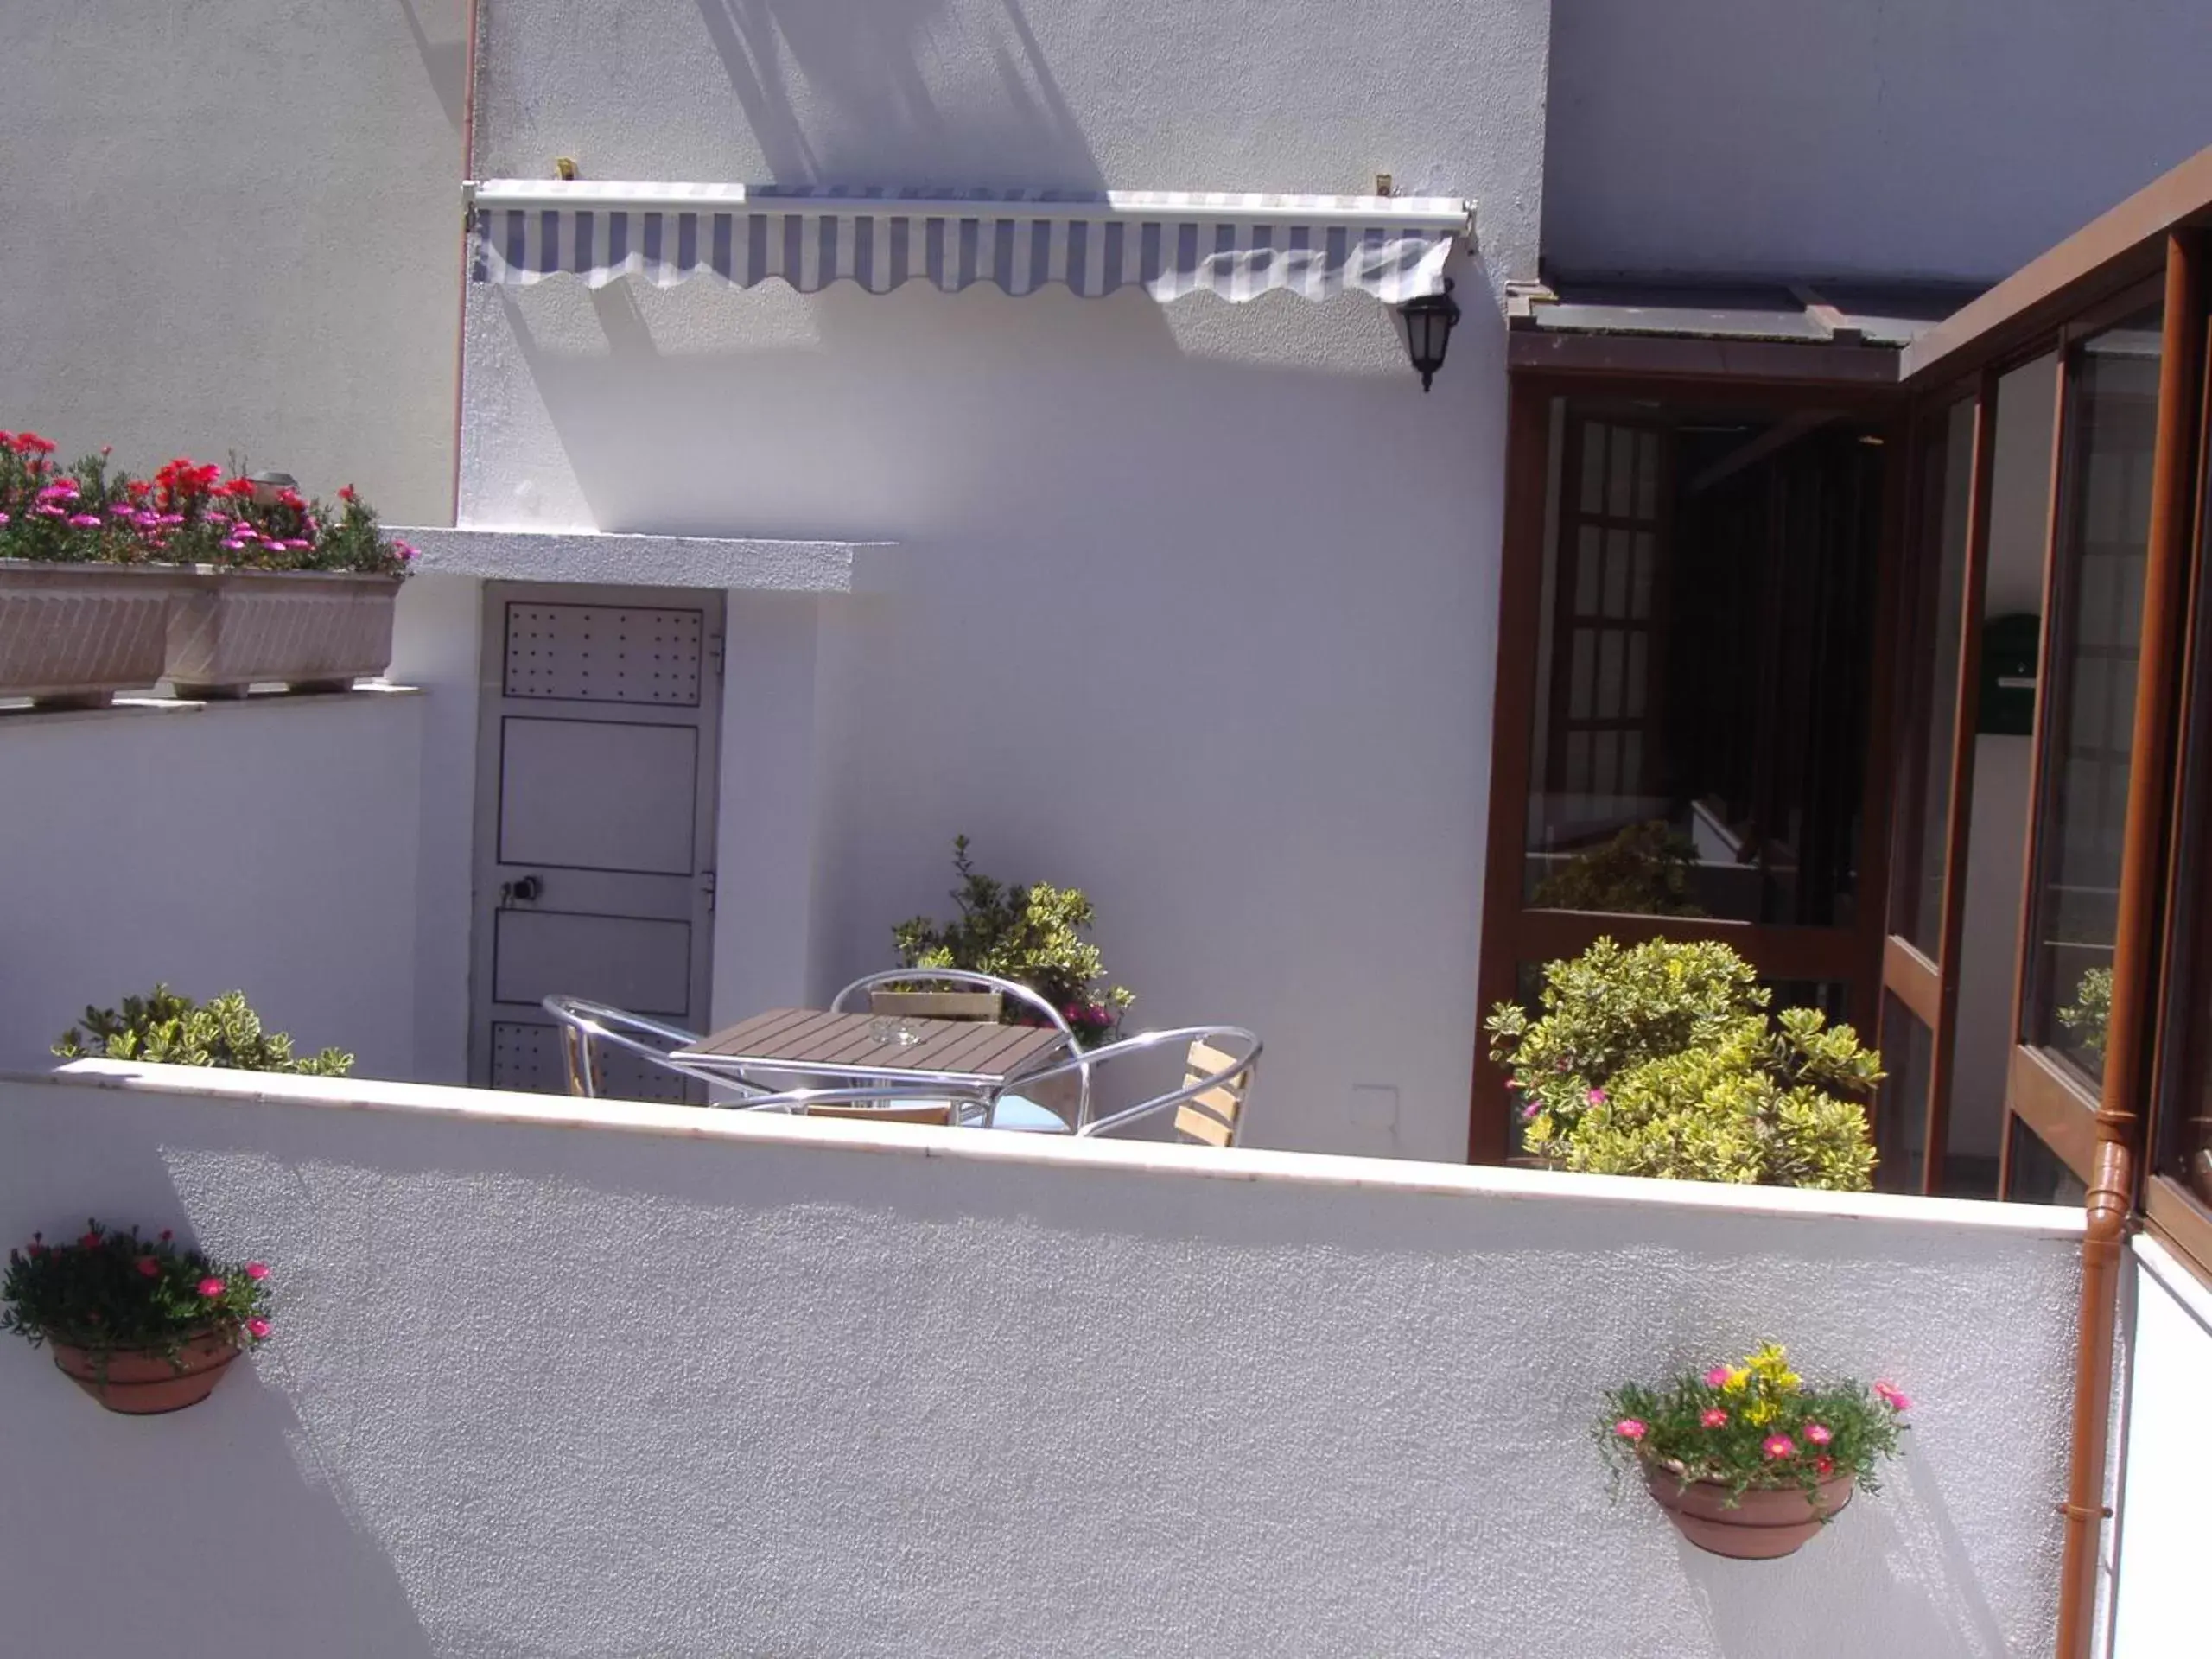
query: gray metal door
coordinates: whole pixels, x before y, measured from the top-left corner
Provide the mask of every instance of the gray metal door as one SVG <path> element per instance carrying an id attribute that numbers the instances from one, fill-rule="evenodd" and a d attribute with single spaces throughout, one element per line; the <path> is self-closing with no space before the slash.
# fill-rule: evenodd
<path id="1" fill-rule="evenodd" d="M 539 1001 L 551 993 L 578 995 L 691 1028 L 702 1027 L 709 1004 L 722 626 L 722 596 L 708 591 L 493 583 L 486 587 L 481 683 L 472 977 L 471 1078 L 480 1086 L 558 1092 L 564 1087 L 560 1042 Z M 686 1098 L 683 1080 L 626 1057 L 609 1057 L 607 1090 L 637 1098 Z"/>

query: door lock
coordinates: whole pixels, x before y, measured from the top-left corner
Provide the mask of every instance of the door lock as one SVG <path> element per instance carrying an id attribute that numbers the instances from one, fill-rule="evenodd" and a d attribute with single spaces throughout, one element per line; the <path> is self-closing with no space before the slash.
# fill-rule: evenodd
<path id="1" fill-rule="evenodd" d="M 502 905 L 534 903 L 540 896 L 543 889 L 542 878 L 535 874 L 528 874 L 502 884 L 500 893 Z"/>

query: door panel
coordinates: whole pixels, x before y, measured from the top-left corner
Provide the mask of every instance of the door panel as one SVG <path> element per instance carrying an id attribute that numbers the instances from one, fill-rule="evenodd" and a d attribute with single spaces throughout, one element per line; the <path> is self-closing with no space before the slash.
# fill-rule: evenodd
<path id="1" fill-rule="evenodd" d="M 539 908 L 507 907 L 494 913 L 494 1001 L 505 1004 L 533 1005 L 550 994 L 582 996 L 634 1012 L 680 1020 L 690 1014 L 690 925 L 681 921 L 573 913 Z"/>
<path id="2" fill-rule="evenodd" d="M 690 728 L 613 721 L 510 718 L 503 721 L 499 858 L 505 863 L 688 876 L 694 868 L 694 800 L 698 764 L 697 732 Z"/>
<path id="3" fill-rule="evenodd" d="M 556 1032 L 538 1005 L 547 994 L 576 995 L 696 1030 L 704 1025 L 709 996 L 722 601 L 718 593 L 494 584 L 487 589 L 480 718 L 479 799 L 471 1062 L 473 1080 L 493 1087 L 559 1090 L 564 1083 Z M 609 1091 L 637 1098 L 687 1098 L 683 1081 L 645 1065 L 609 1058 Z"/>

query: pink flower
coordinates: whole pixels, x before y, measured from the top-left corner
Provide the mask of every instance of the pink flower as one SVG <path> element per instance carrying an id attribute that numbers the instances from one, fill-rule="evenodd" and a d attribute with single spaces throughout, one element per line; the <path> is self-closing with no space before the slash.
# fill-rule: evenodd
<path id="1" fill-rule="evenodd" d="M 246 545 L 244 542 L 235 539 L 226 539 L 219 544 L 225 550 L 240 550 Z"/>
<path id="2" fill-rule="evenodd" d="M 1593 1108 L 1603 1105 L 1608 1097 L 1604 1089 L 1593 1088 L 1587 1091 L 1586 1098 L 1588 1105 Z"/>
<path id="3" fill-rule="evenodd" d="M 1804 1431 L 1806 1439 L 1816 1446 L 1826 1446 L 1834 1439 L 1831 1431 L 1824 1426 L 1818 1423 L 1807 1424 Z"/>
<path id="4" fill-rule="evenodd" d="M 73 527 L 86 528 L 99 528 L 103 521 L 95 514 L 81 513 L 70 516 L 67 521 Z"/>
<path id="5" fill-rule="evenodd" d="M 1911 1403 L 1910 1399 L 1885 1380 L 1874 1383 L 1873 1391 L 1877 1397 L 1893 1410 L 1901 1413 L 1910 1410 Z"/>
<path id="6" fill-rule="evenodd" d="M 1716 1365 L 1705 1374 L 1702 1380 L 1707 1387 L 1717 1389 L 1723 1387 L 1728 1381 L 1732 1374 L 1730 1368 L 1725 1365 Z"/>
<path id="7" fill-rule="evenodd" d="M 197 1290 L 202 1297 L 213 1298 L 224 1294 L 227 1288 L 226 1281 L 223 1278 L 210 1274 L 198 1282 Z"/>
<path id="8" fill-rule="evenodd" d="M 265 1264 L 257 1261 L 247 1263 L 243 1270 L 250 1280 L 258 1281 L 269 1276 L 270 1270 Z"/>
<path id="9" fill-rule="evenodd" d="M 1541 1107 L 1535 1102 L 1529 1102 L 1521 1108 L 1521 1116 L 1524 1121 L 1532 1121 L 1540 1114 Z"/>
<path id="10" fill-rule="evenodd" d="M 153 1255 L 141 1255 L 136 1259 L 135 1267 L 142 1275 L 149 1277 L 157 1276 L 159 1270 L 158 1262 Z"/>
<path id="11" fill-rule="evenodd" d="M 10 522 L 10 515 L 4 512 L 0 512 L 0 524 L 4 524 Z"/>
<path id="12" fill-rule="evenodd" d="M 1795 1441 L 1787 1434 L 1778 1433 L 1770 1436 L 1762 1443 L 1762 1449 L 1768 1460 L 1777 1460 L 1796 1455 L 1797 1449 Z"/>
<path id="13" fill-rule="evenodd" d="M 255 1340 L 264 1339 L 270 1333 L 272 1327 L 268 1319 L 255 1316 L 245 1322 L 245 1329 Z"/>
<path id="14" fill-rule="evenodd" d="M 1614 1424 L 1613 1432 L 1618 1437 L 1634 1442 L 1640 1442 L 1648 1433 L 1648 1425 L 1643 1421 L 1627 1417 Z"/>
<path id="15" fill-rule="evenodd" d="M 1708 1408 L 1701 1413 L 1700 1420 L 1702 1426 L 1707 1428 L 1716 1428 L 1725 1426 L 1728 1421 L 1728 1413 L 1720 1408 Z"/>

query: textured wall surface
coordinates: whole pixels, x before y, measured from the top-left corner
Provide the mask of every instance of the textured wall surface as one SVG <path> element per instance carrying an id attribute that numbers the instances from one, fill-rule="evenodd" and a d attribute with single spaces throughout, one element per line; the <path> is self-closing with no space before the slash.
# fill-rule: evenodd
<path id="1" fill-rule="evenodd" d="M 2062 1211 L 1719 1189 L 1400 1164 L 727 1117 L 502 1096 L 494 1108 L 453 1092 L 272 1080 L 263 1102 L 0 1084 L 0 1236 L 73 1228 L 85 1214 L 188 1225 L 209 1247 L 272 1262 L 279 1336 L 200 1408 L 143 1423 L 105 1417 L 21 1344 L 1 1346 L 0 1587 L 24 1653 L 191 1649 L 238 1656 L 397 1655 L 1560 1655 L 1564 1659 L 1955 1659 L 2050 1651 L 2079 1215 Z M 1811 1371 L 1897 1376 L 1921 1401 L 1887 1488 L 1787 1562 L 1731 1564 L 1691 1550 L 1639 1494 L 1610 1502 L 1586 1427 L 1604 1382 L 1730 1353 L 1771 1334 Z M 162 1535 L 219 1539 L 224 1559 L 252 1564 L 250 1595 L 181 1548 L 114 1564 L 118 1516 Z"/>
<path id="2" fill-rule="evenodd" d="M 305 1051 L 333 1045 L 355 1052 L 365 1076 L 414 1076 L 416 846 L 424 698 L 359 695 L 210 705 L 198 711 L 16 716 L 0 720 L 0 1067 L 48 1065 L 48 1047 L 89 1002 L 109 1007 L 161 980 L 196 998 L 240 988 L 270 1027 L 289 1031 Z"/>
<path id="3" fill-rule="evenodd" d="M 2212 1402 L 2212 1292 L 2158 1243 L 2139 1236 L 2135 1242 L 2133 1375 L 2126 1394 L 2127 1462 L 2120 1483 L 2120 1539 L 2113 1652 L 2117 1659 L 2191 1659 L 2205 1651 L 2203 1495 L 2212 1482 L 2212 1456 L 2203 1428 L 2207 1402 Z"/>
<path id="4" fill-rule="evenodd" d="M 2145 0 L 2096 7 L 2069 0 L 1861 0 L 1842 8 L 1813 0 L 1566 0 L 1555 8 L 1543 212 L 1544 254 L 1560 269 L 1930 276 L 1993 282 L 2205 144 L 2203 86 L 2212 73 L 2212 33 L 2201 0 Z"/>
<path id="5" fill-rule="evenodd" d="M 1098 903 L 1109 968 L 1139 994 L 1138 1025 L 1238 1020 L 1264 1031 L 1276 1059 L 1253 1134 L 1263 1144 L 1447 1159 L 1465 1154 L 1492 668 L 1503 407 L 1503 328 L 1489 289 L 1535 269 L 1548 18 L 1544 0 L 1245 9 L 1060 0 L 650 0 L 613 8 L 489 3 L 480 44 L 480 172 L 538 175 L 571 155 L 587 178 L 1361 192 L 1386 170 L 1405 188 L 1477 198 L 1479 256 L 1457 270 L 1466 315 L 1433 395 L 1423 397 L 1390 315 L 1370 300 L 1187 301 L 832 289 L 545 285 L 470 297 L 462 517 L 467 524 L 899 543 L 895 594 L 820 607 L 801 743 L 790 722 L 733 718 L 723 811 L 811 823 L 810 842 L 769 835 L 785 861 L 748 879 L 806 894 L 806 937 L 722 928 L 717 976 L 749 990 L 804 975 L 816 994 L 889 962 L 893 924 L 947 903 L 952 837 L 965 831 L 990 873 L 1083 886 Z M 1353 1086 L 1395 1085 L 1403 1110 L 1352 1119 Z"/>
<path id="6" fill-rule="evenodd" d="M 460 155 L 466 0 L 202 0 L 149 7 L 140 0 L 11 0 L 0 68 L 0 427 L 41 429 L 70 454 L 111 442 L 119 463 L 145 473 L 178 452 L 219 461 L 232 450 L 327 495 L 350 479 L 390 518 L 449 523 L 455 316 L 460 267 Z"/>

